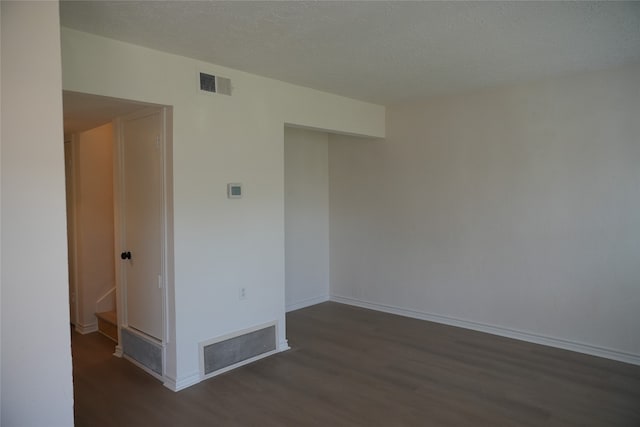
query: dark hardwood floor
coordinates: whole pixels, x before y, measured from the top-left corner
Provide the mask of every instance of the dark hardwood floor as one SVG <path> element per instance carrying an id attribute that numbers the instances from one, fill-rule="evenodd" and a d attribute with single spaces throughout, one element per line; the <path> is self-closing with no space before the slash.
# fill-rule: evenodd
<path id="1" fill-rule="evenodd" d="M 408 426 L 640 426 L 640 367 L 590 356 L 466 330 L 333 303 L 324 303 L 287 314 L 288 339 L 292 349 L 206 381 L 177 393 L 172 392 L 127 361 L 112 356 L 113 343 L 100 335 L 72 335 L 76 426 Z"/>

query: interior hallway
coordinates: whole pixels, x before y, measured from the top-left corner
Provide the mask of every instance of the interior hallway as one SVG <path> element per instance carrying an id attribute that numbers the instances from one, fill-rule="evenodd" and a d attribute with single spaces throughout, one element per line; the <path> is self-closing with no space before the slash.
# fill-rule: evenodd
<path id="1" fill-rule="evenodd" d="M 76 426 L 391 426 L 640 426 L 640 367 L 590 356 L 443 325 L 328 302 L 287 314 L 288 339 L 292 349 L 200 383 L 176 394 L 127 361 L 112 356 L 113 342 L 98 334 L 84 335 L 72 333 Z"/>

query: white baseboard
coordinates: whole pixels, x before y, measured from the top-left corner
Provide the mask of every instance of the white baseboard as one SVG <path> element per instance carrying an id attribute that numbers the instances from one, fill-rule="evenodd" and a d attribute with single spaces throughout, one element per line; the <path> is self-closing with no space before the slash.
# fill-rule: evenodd
<path id="1" fill-rule="evenodd" d="M 75 326 L 75 331 L 83 335 L 95 332 L 99 331 L 98 330 L 98 324 L 96 323 L 92 323 L 84 325 L 77 323 Z"/>
<path id="2" fill-rule="evenodd" d="M 198 383 L 202 380 L 201 379 L 199 372 L 196 372 L 177 380 L 173 378 L 165 377 L 163 385 L 169 389 L 175 392 L 185 389 Z"/>
<path id="3" fill-rule="evenodd" d="M 117 345 L 116 346 L 113 355 L 114 356 L 120 358 L 124 357 L 122 356 L 124 355 L 122 346 L 119 344 Z"/>
<path id="4" fill-rule="evenodd" d="M 278 352 L 281 352 L 289 350 L 290 348 L 289 344 L 287 339 L 282 339 L 284 340 L 280 340 L 278 344 Z"/>
<path id="5" fill-rule="evenodd" d="M 288 312 L 304 308 L 310 306 L 331 300 L 329 295 L 323 295 L 321 296 L 315 297 L 288 304 L 286 306 L 286 312 Z"/>
<path id="6" fill-rule="evenodd" d="M 352 298 L 332 295 L 329 300 L 336 302 L 417 319 L 478 331 L 519 340 L 577 352 L 637 365 L 640 365 L 640 355 L 628 353 L 612 349 L 536 334 L 511 329 L 477 322 L 423 312 L 389 305 L 374 303 Z"/>

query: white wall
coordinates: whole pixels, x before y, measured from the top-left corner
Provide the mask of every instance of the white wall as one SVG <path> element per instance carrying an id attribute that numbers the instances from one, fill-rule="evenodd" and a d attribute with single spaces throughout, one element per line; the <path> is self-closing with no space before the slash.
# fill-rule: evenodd
<path id="1" fill-rule="evenodd" d="M 517 331 L 557 338 L 546 342 L 640 364 L 640 215 L 640 66 L 431 100 L 387 109 L 387 139 L 378 143 L 330 136 L 331 275 L 332 293 L 339 300 L 429 318 L 452 323 L 486 329 L 535 340 L 534 335 L 519 335 Z M 456 323 L 456 318 L 471 322 Z"/>
<path id="2" fill-rule="evenodd" d="M 0 424 L 4 427 L 21 426 L 73 426 L 73 400 L 67 282 L 67 264 L 60 49 L 58 2 L 1 2 L 1 85 L 2 89 L 1 170 L 2 237 L 1 248 L 1 289 L 2 395 Z"/>
<path id="3" fill-rule="evenodd" d="M 0 426 L 2 423 L 2 380 L 2 333 L 1 322 L 0 324 Z M 0 323 L 2 319 L 2 285 L 2 246 L 0 243 Z M 1 190 L 2 179 L 1 167 L 2 151 L 2 141 L 3 137 L 2 128 L 2 121 L 1 112 L 2 108 L 0 105 L 0 188 Z M 1 191 L 0 192 L 0 241 L 1 243 L 2 231 L 2 209 L 1 211 L 2 202 Z M 2 58 L 0 55 L 0 99 L 2 99 Z M 1 33 L 2 21 L 2 8 L 0 5 L 0 31 Z M 2 48 L 0 45 L 0 52 L 1 54 Z M 0 43 L 2 37 L 0 33 Z"/>
<path id="4" fill-rule="evenodd" d="M 115 286 L 113 174 L 113 127 L 111 123 L 75 135 L 72 143 L 74 152 L 75 220 L 77 254 L 76 277 L 78 293 L 78 329 L 85 331 L 97 330 L 96 304 L 101 297 Z M 115 300 L 112 295 L 102 307 L 115 309 Z"/>
<path id="5" fill-rule="evenodd" d="M 290 311 L 328 300 L 329 296 L 329 216 L 328 133 L 292 128 L 285 128 L 284 138 L 285 194 L 285 260 L 286 310 Z"/>
<path id="6" fill-rule="evenodd" d="M 168 387 L 180 388 L 198 381 L 198 343 L 213 338 L 277 319 L 281 350 L 287 347 L 284 330 L 285 311 L 284 222 L 284 123 L 342 132 L 378 136 L 384 136 L 384 108 L 193 60 L 71 30 L 62 29 L 63 87 L 68 90 L 173 106 L 173 165 L 175 276 L 175 306 L 169 309 L 170 316 L 175 315 L 175 336 L 169 337 L 167 364 Z M 200 71 L 232 78 L 233 96 L 199 94 L 197 76 Z M 242 199 L 226 199 L 226 183 L 243 182 L 245 195 Z M 239 289 L 245 287 L 247 299 L 239 300 Z"/>

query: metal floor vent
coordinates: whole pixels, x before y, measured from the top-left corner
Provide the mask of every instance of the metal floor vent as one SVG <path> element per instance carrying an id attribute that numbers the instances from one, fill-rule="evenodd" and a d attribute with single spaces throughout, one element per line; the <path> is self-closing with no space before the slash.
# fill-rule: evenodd
<path id="1" fill-rule="evenodd" d="M 252 358 L 276 350 L 276 335 L 275 324 L 267 327 L 227 339 L 209 344 L 202 345 L 203 374 L 207 375 L 219 370 Z"/>
<path id="2" fill-rule="evenodd" d="M 216 93 L 226 95 L 231 95 L 231 81 L 230 79 L 200 72 L 199 74 L 200 90 L 211 93 Z"/>
<path id="3" fill-rule="evenodd" d="M 145 339 L 139 335 L 125 328 L 121 328 L 121 333 L 123 353 L 150 370 L 162 376 L 162 349 L 160 345 Z"/>

